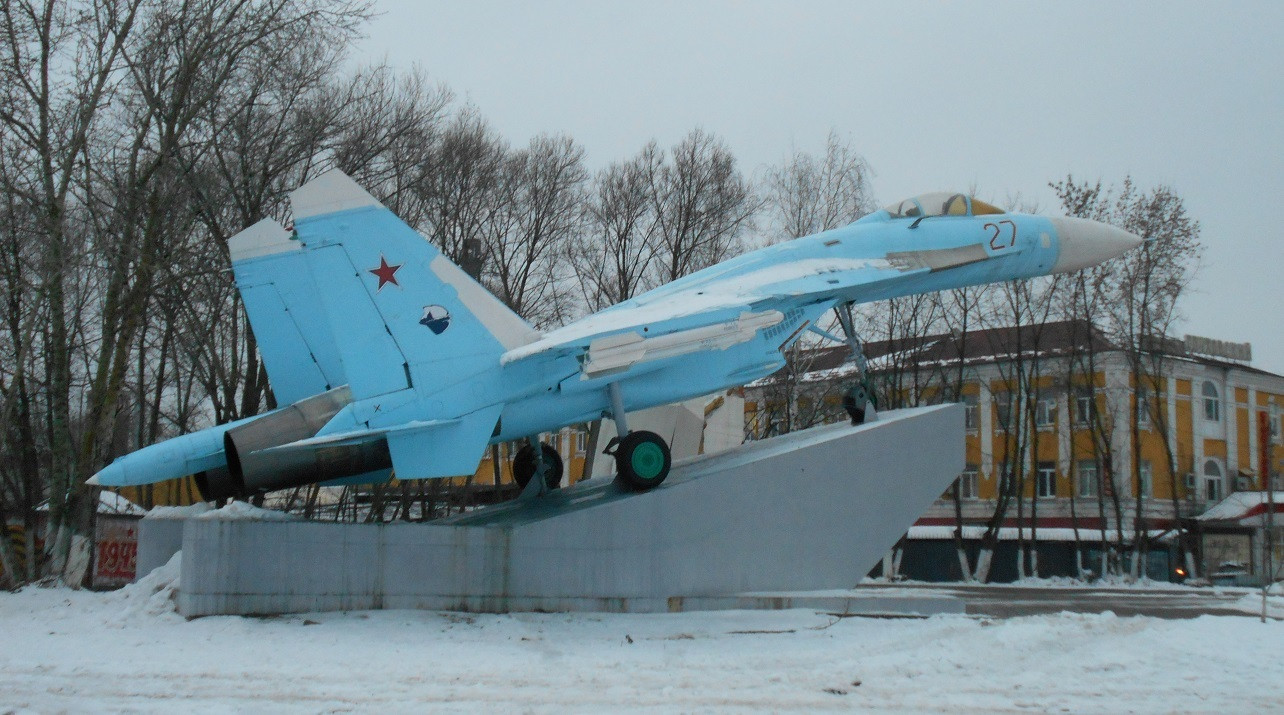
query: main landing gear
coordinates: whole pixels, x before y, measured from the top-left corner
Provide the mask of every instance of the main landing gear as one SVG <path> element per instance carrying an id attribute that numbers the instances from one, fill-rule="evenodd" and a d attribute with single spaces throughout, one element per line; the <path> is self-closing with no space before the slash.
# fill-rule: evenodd
<path id="1" fill-rule="evenodd" d="M 564 463 L 557 451 L 551 446 L 532 439 L 518 450 L 513 460 L 513 477 L 518 486 L 524 490 L 536 474 L 542 472 L 546 489 L 550 490 L 559 488 L 564 472 Z M 542 459 L 538 458 L 534 444 L 539 444 L 540 450 L 538 454 Z"/>
<path id="2" fill-rule="evenodd" d="M 616 425 L 618 436 L 609 441 L 604 453 L 615 458 L 617 469 L 617 481 L 629 489 L 635 491 L 645 491 L 655 488 L 663 482 L 669 473 L 672 461 L 669 447 L 659 435 L 649 431 L 629 431 L 627 424 L 623 403 L 618 383 L 611 383 L 608 389 L 611 401 L 611 416 Z"/>

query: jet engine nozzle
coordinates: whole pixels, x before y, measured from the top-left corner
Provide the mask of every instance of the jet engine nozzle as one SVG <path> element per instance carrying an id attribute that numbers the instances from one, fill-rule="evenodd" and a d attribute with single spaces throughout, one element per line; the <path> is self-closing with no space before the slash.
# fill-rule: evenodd
<path id="1" fill-rule="evenodd" d="M 371 444 L 348 446 L 317 447 L 295 450 L 272 449 L 312 437 L 342 409 L 352 401 L 350 389 L 342 387 L 306 399 L 249 423 L 227 431 L 223 436 L 226 468 L 209 470 L 197 475 L 197 485 L 205 499 L 214 500 L 245 496 L 367 473 L 381 465 L 390 466 L 386 443 L 382 446 Z"/>
<path id="2" fill-rule="evenodd" d="M 1119 256 L 1142 243 L 1142 239 L 1134 234 L 1102 222 L 1082 218 L 1060 217 L 1050 219 L 1056 231 L 1059 245 L 1059 255 L 1051 273 L 1068 273 L 1090 267 Z"/>

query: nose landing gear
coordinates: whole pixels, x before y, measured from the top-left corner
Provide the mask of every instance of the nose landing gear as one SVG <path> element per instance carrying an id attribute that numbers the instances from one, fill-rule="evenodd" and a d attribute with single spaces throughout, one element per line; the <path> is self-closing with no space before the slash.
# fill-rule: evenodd
<path id="1" fill-rule="evenodd" d="M 843 391 L 842 404 L 851 419 L 853 425 L 859 425 L 865 423 L 867 407 L 871 407 L 876 411 L 878 406 L 876 395 L 866 375 Z"/>

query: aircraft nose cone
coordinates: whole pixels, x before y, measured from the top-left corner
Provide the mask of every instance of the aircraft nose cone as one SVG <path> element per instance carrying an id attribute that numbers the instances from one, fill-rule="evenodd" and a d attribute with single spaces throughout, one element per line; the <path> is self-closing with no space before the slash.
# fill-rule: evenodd
<path id="1" fill-rule="evenodd" d="M 117 461 L 105 466 L 86 481 L 86 485 L 99 487 L 112 486 L 117 486 L 124 483 L 124 467 Z"/>
<path id="2" fill-rule="evenodd" d="M 1142 243 L 1142 239 L 1134 234 L 1101 222 L 1082 218 L 1061 217 L 1051 219 L 1058 236 L 1060 254 L 1051 272 L 1056 273 L 1067 273 L 1090 267 L 1119 256 Z"/>

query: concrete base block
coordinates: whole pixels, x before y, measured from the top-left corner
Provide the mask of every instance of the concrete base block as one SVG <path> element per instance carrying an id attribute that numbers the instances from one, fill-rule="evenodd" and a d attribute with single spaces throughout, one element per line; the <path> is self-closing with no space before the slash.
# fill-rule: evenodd
<path id="1" fill-rule="evenodd" d="M 887 412 L 876 422 L 856 427 L 837 425 L 810 429 L 676 464 L 664 485 L 645 493 L 625 492 L 609 481 L 593 479 L 533 501 L 511 502 L 430 524 L 339 524 L 200 519 L 186 521 L 178 608 L 183 615 L 254 614 L 386 608 L 411 608 L 474 611 L 660 611 L 751 607 L 756 603 L 789 603 L 808 608 L 835 597 L 781 593 L 853 587 L 963 469 L 963 411 L 958 405 Z"/>
<path id="2" fill-rule="evenodd" d="M 155 569 L 165 565 L 182 547 L 185 519 L 164 519 L 144 518 L 139 521 L 138 549 L 136 558 L 135 581 L 142 579 Z"/>

